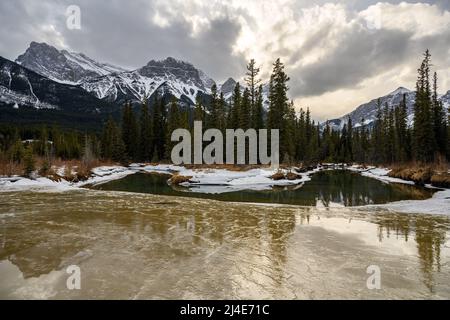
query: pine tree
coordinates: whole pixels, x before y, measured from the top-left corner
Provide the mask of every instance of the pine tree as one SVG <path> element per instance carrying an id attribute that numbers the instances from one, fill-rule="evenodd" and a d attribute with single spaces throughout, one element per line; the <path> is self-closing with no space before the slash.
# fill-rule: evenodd
<path id="1" fill-rule="evenodd" d="M 153 126 L 152 124 L 153 132 L 152 134 L 154 150 L 152 156 L 152 162 L 157 162 L 163 159 L 165 155 L 166 129 L 166 112 L 163 98 L 159 99 L 158 94 L 155 94 L 155 100 L 152 114 Z"/>
<path id="2" fill-rule="evenodd" d="M 147 99 L 144 99 L 141 106 L 140 119 L 140 135 L 139 133 L 140 139 L 140 145 L 139 143 L 140 151 L 140 159 L 143 161 L 151 161 L 152 141 L 152 124 L 150 115 L 148 107 Z"/>
<path id="3" fill-rule="evenodd" d="M 82 156 L 82 161 L 85 165 L 89 165 L 91 163 L 95 160 L 95 156 L 93 150 L 92 142 L 90 137 L 86 134 L 85 133 L 84 142 Z"/>
<path id="4" fill-rule="evenodd" d="M 15 140 L 14 144 L 11 146 L 10 153 L 10 158 L 13 162 L 20 163 L 22 160 L 24 156 L 25 152 L 22 141 L 21 141 L 20 137 L 16 137 Z"/>
<path id="5" fill-rule="evenodd" d="M 376 118 L 372 134 L 372 140 L 371 147 L 372 145 L 371 157 L 375 164 L 381 164 L 384 160 L 384 150 L 383 146 L 384 146 L 383 118 L 383 114 L 381 108 L 381 101 L 382 100 L 378 99 L 377 104 L 377 111 Z"/>
<path id="6" fill-rule="evenodd" d="M 254 129 L 258 130 L 264 128 L 264 120 L 263 115 L 264 117 L 263 102 L 263 88 L 261 84 L 258 89 L 257 95 L 254 108 L 252 114 L 252 125 Z"/>
<path id="7" fill-rule="evenodd" d="M 245 81 L 249 90 L 250 104 L 250 112 L 253 120 L 252 125 L 257 122 L 257 102 L 259 93 L 258 88 L 259 83 L 260 84 L 261 80 L 257 78 L 260 71 L 260 69 L 256 67 L 255 59 L 251 59 L 247 66 L 247 69 Z"/>
<path id="8" fill-rule="evenodd" d="M 33 149 L 30 143 L 25 149 L 23 158 L 24 170 L 24 176 L 28 177 L 32 177 L 31 176 L 35 169 L 35 161 L 36 163 L 33 153 Z"/>
<path id="9" fill-rule="evenodd" d="M 218 128 L 220 120 L 219 119 L 219 98 L 216 84 L 212 84 L 214 85 L 211 88 L 211 100 L 209 108 L 209 114 L 207 118 L 206 128 Z"/>
<path id="10" fill-rule="evenodd" d="M 307 157 L 307 133 L 307 126 L 305 118 L 305 113 L 303 109 L 301 107 L 299 114 L 299 116 L 297 122 L 297 147 L 296 149 L 297 159 L 302 161 L 306 159 Z"/>
<path id="11" fill-rule="evenodd" d="M 389 163 L 393 163 L 395 160 L 395 137 L 396 135 L 395 130 L 394 113 L 393 109 L 388 107 L 386 103 L 385 118 L 386 118 L 385 123 L 385 143 L 386 161 Z"/>
<path id="12" fill-rule="evenodd" d="M 217 102 L 217 127 L 215 127 L 223 132 L 221 133 L 225 133 L 226 125 L 227 127 L 226 118 L 226 104 L 223 92 L 221 92 L 219 96 L 219 98 Z"/>
<path id="13" fill-rule="evenodd" d="M 205 118 L 205 113 L 204 108 L 202 102 L 201 96 L 197 94 L 196 98 L 196 102 L 194 110 L 194 121 L 200 121 L 204 122 Z"/>
<path id="14" fill-rule="evenodd" d="M 244 91 L 240 108 L 239 121 L 239 127 L 244 130 L 245 130 L 249 129 L 251 125 L 250 110 L 251 107 L 250 92 L 248 88 L 247 87 Z"/>
<path id="15" fill-rule="evenodd" d="M 407 118 L 407 113 L 406 94 L 404 94 L 401 102 L 399 106 L 395 111 L 395 130 L 396 134 L 395 141 L 395 147 L 396 153 L 395 160 L 398 162 L 403 162 L 408 160 L 410 151 L 408 135 Z"/>
<path id="16" fill-rule="evenodd" d="M 292 162 L 295 160 L 296 156 L 296 148 L 295 144 L 296 136 L 296 118 L 294 102 L 292 101 L 291 101 L 288 107 L 287 115 L 286 118 L 285 131 L 287 136 L 291 137 L 291 139 L 287 140 L 286 139 L 285 154 L 288 155 L 290 161 Z"/>
<path id="17" fill-rule="evenodd" d="M 122 119 L 122 139 L 125 145 L 126 155 L 131 159 L 136 160 L 139 155 L 139 150 L 138 145 L 139 147 L 138 129 L 135 115 L 132 108 L 131 102 L 127 102 L 123 108 Z"/>
<path id="18" fill-rule="evenodd" d="M 416 99 L 414 107 L 414 120 L 413 135 L 415 159 L 422 162 L 433 162 L 436 148 L 436 142 L 434 129 L 433 108 L 430 83 L 430 74 L 431 56 L 428 49 L 424 54 L 424 58 L 420 67 L 418 70 L 418 77 L 416 85 Z"/>
<path id="19" fill-rule="evenodd" d="M 166 147 L 167 145 L 166 152 L 166 158 L 168 159 L 170 158 L 170 154 L 172 149 L 176 143 L 171 141 L 171 136 L 173 131 L 182 127 L 181 122 L 182 124 L 181 116 L 178 104 L 176 99 L 174 98 L 173 98 L 170 104 L 167 122 L 167 126 Z"/>
<path id="20" fill-rule="evenodd" d="M 437 73 L 435 72 L 433 76 L 433 85 L 432 106 L 433 110 L 434 132 L 435 140 L 437 145 L 436 146 L 437 152 L 444 156 L 446 155 L 447 141 L 448 137 L 447 136 L 447 131 L 446 114 L 443 107 L 442 102 L 438 100 L 437 85 Z"/>
<path id="21" fill-rule="evenodd" d="M 232 129 L 236 129 L 239 128 L 240 122 L 241 99 L 242 101 L 241 95 L 241 91 L 239 82 L 237 82 L 233 93 L 231 106 L 230 108 L 228 124 L 228 128 Z"/>
<path id="22" fill-rule="evenodd" d="M 102 135 L 102 139 L 101 143 L 102 147 L 102 156 L 104 159 L 108 159 L 126 164 L 127 158 L 125 145 L 122 139 L 122 135 L 119 128 L 113 119 L 110 117 L 104 127 Z"/>
<path id="23" fill-rule="evenodd" d="M 286 116 L 288 108 L 288 101 L 287 94 L 288 88 L 287 83 L 289 78 L 284 71 L 284 66 L 278 58 L 274 64 L 272 74 L 270 79 L 269 100 L 268 123 L 268 129 L 280 129 L 280 155 L 285 155 L 287 142 L 291 137 L 287 136 L 286 131 Z"/>

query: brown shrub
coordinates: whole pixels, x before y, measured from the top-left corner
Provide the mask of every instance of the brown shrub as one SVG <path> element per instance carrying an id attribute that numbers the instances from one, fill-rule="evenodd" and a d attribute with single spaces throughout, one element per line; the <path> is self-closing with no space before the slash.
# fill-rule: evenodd
<path id="1" fill-rule="evenodd" d="M 185 182 L 192 182 L 189 180 L 193 177 L 191 176 L 184 176 L 176 174 L 175 174 L 168 180 L 169 184 L 178 185 Z"/>
<path id="2" fill-rule="evenodd" d="M 428 167 L 429 168 L 422 168 L 418 170 L 411 176 L 411 180 L 413 181 L 417 184 L 423 185 L 431 182 L 431 178 L 433 174 L 433 173 L 432 169 Z"/>
<path id="3" fill-rule="evenodd" d="M 431 184 L 436 187 L 450 188 L 450 173 L 446 172 L 441 173 L 435 174 L 431 177 Z"/>
<path id="4" fill-rule="evenodd" d="M 292 172 L 288 172 L 286 175 L 286 179 L 289 180 L 296 180 L 301 178 L 301 176 L 296 174 Z"/>
<path id="5" fill-rule="evenodd" d="M 285 174 L 284 176 L 283 172 L 279 171 L 277 172 L 270 177 L 273 180 L 281 180 L 285 179 Z"/>

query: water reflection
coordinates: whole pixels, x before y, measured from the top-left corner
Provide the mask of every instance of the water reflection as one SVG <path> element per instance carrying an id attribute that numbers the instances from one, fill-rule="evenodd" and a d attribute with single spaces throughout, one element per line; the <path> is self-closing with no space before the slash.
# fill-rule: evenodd
<path id="1" fill-rule="evenodd" d="M 314 174 L 311 180 L 303 185 L 282 187 L 277 186 L 270 190 L 259 191 L 255 190 L 241 190 L 237 192 L 215 193 L 202 193 L 201 190 L 206 186 L 189 188 L 168 186 L 167 181 L 170 175 L 141 173 L 128 176 L 122 179 L 95 186 L 92 188 L 103 190 L 109 190 L 177 196 L 204 198 L 226 201 L 266 203 L 272 203 L 314 206 L 318 203 L 327 207 L 336 204 L 347 206 L 358 206 L 372 204 L 378 204 L 402 200 L 419 199 L 426 199 L 431 197 L 434 191 L 426 188 L 408 185 L 396 184 L 386 184 L 374 179 L 362 176 L 359 174 L 344 170 L 337 170 L 333 171 L 324 171 Z"/>
<path id="2" fill-rule="evenodd" d="M 448 218 L 441 217 L 437 216 L 432 219 L 428 216 L 418 215 L 412 217 L 406 214 L 396 214 L 392 215 L 384 215 L 376 217 L 376 222 L 379 226 L 379 237 L 380 243 L 384 237 L 390 238 L 394 234 L 397 239 L 403 239 L 406 243 L 409 239 L 411 233 L 416 243 L 418 255 L 420 259 L 420 266 L 423 276 L 423 280 L 426 286 L 432 291 L 434 290 L 434 274 L 441 271 L 441 250 L 445 245 L 447 239 L 448 225 Z"/>
<path id="3" fill-rule="evenodd" d="M 211 201 L 193 198 L 165 197 L 151 195 L 92 191 L 71 192 L 64 193 L 4 193 L 0 199 L 0 261 L 8 261 L 19 269 L 0 263 L 0 279 L 22 279 L 6 283 L 0 280 L 0 297 L 34 297 L 33 292 L 40 286 L 52 287 L 47 298 L 284 298 L 380 298 L 429 298 L 450 297 L 449 249 L 445 244 L 449 231 L 450 220 L 446 217 L 400 214 L 381 211 L 369 214 L 349 208 L 329 208 L 324 211 L 314 208 L 271 207 Z M 82 290 L 76 293 L 65 290 L 64 269 L 71 264 L 80 264 L 83 274 Z M 374 260 L 383 269 L 383 290 L 376 292 L 365 289 L 366 276 L 365 269 Z"/>

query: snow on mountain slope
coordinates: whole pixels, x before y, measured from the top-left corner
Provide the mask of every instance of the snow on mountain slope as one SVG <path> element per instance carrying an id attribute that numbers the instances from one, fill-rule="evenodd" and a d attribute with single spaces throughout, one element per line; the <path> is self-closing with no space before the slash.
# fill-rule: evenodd
<path id="1" fill-rule="evenodd" d="M 386 102 L 389 107 L 398 107 L 403 99 L 404 94 L 406 98 L 408 125 L 412 125 L 414 116 L 415 92 L 403 87 L 400 87 L 387 95 L 379 98 L 374 99 L 367 103 L 361 105 L 348 114 L 340 118 L 328 121 L 328 122 L 332 128 L 340 130 L 346 124 L 349 117 L 350 117 L 355 128 L 364 125 L 370 125 L 375 121 L 378 108 L 378 99 L 381 103 L 381 108 L 384 108 Z M 450 90 L 444 95 L 440 96 L 439 99 L 447 110 L 450 105 Z"/>
<path id="2" fill-rule="evenodd" d="M 101 99 L 120 104 L 127 100 L 138 102 L 153 95 L 156 91 L 169 94 L 181 100 L 189 105 L 195 104 L 197 93 L 211 94 L 211 88 L 216 82 L 200 69 L 195 68 L 192 64 L 169 57 L 161 61 L 152 60 L 142 67 L 136 70 L 129 71 L 119 67 L 104 63 L 100 63 L 88 57 L 82 53 L 75 53 L 57 49 L 47 44 L 32 42 L 26 52 L 17 58 L 16 62 L 37 73 L 60 83 L 77 85 Z M 232 96 L 236 83 L 235 79 L 230 78 L 222 84 L 217 85 L 219 93 L 223 93 L 226 101 L 231 101 Z M 268 109 L 268 84 L 263 85 L 264 107 Z"/>
<path id="3" fill-rule="evenodd" d="M 118 104 L 122 104 L 126 100 L 137 102 L 150 97 L 157 91 L 163 94 L 169 94 L 189 105 L 194 105 L 197 94 L 211 94 L 211 88 L 216 82 L 201 70 L 196 68 L 192 64 L 169 57 L 163 60 L 152 60 L 142 67 L 136 70 L 129 71 L 119 67 L 104 63 L 100 63 L 88 57 L 82 53 L 75 53 L 57 49 L 47 44 L 32 42 L 26 52 L 16 59 L 17 63 L 37 73 L 55 81 L 66 84 L 78 85 L 83 89 L 101 99 Z M 217 85 L 219 93 L 223 93 L 226 101 L 230 103 L 236 83 L 234 79 L 230 78 L 222 84 Z M 269 88 L 268 84 L 263 84 L 263 94 L 264 108 L 268 110 L 268 94 Z M 243 92 L 245 86 L 241 86 Z"/>
<path id="4" fill-rule="evenodd" d="M 125 99 L 130 100 L 141 101 L 145 98 L 151 97 L 156 90 L 161 90 L 166 93 L 170 93 L 178 99 L 183 100 L 189 104 L 195 104 L 195 100 L 198 93 L 210 93 L 210 87 L 214 84 L 213 80 L 201 71 L 195 68 L 192 64 L 169 57 L 167 59 L 158 61 L 152 60 L 145 66 L 134 71 L 111 74 L 91 79 L 81 83 L 81 87 L 102 99 L 106 99 L 109 101 L 119 101 Z"/>
<path id="5" fill-rule="evenodd" d="M 217 85 L 217 89 L 219 93 L 223 93 L 225 101 L 230 102 L 232 98 L 235 87 L 237 83 L 234 79 L 230 77 L 222 84 Z"/>
<path id="6" fill-rule="evenodd" d="M 56 109 L 76 113 L 94 114 L 111 109 L 111 105 L 95 97 L 78 86 L 59 83 L 39 74 L 5 58 L 0 57 L 0 106 L 9 105 L 17 109 L 23 106 L 32 107 L 36 109 Z"/>
<path id="7" fill-rule="evenodd" d="M 153 60 L 143 67 L 132 71 L 108 64 L 98 62 L 81 53 L 75 53 L 57 49 L 44 43 L 32 42 L 26 52 L 18 57 L 16 62 L 33 71 L 55 81 L 66 84 L 75 84 L 99 98 L 112 102 L 123 103 L 124 100 L 141 101 L 145 98 L 149 98 L 157 90 L 168 93 L 189 104 L 194 104 L 197 93 L 201 92 L 208 94 L 212 86 L 216 82 L 200 70 L 195 68 L 192 64 L 169 57 L 165 60 L 157 61 Z"/>
<path id="8" fill-rule="evenodd" d="M 82 53 L 74 53 L 63 50 L 59 50 L 45 43 L 32 42 L 24 54 L 20 55 L 16 60 L 17 63 L 37 73 L 57 82 L 69 84 L 78 84 L 89 79 L 113 73 L 118 73 L 126 71 L 125 69 L 107 64 L 94 61 Z"/>

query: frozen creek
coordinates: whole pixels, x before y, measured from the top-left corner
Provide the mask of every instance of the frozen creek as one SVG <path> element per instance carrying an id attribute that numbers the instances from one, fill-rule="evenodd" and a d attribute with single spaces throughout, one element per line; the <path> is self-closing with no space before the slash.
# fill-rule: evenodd
<path id="1" fill-rule="evenodd" d="M 450 299 L 450 220 L 448 215 L 401 213 L 383 206 L 361 207 L 309 207 L 282 205 L 258 205 L 246 203 L 233 203 L 197 198 L 68 188 L 63 191 L 38 192 L 30 190 L 0 192 L 0 298 L 12 299 L 21 298 L 56 299 L 86 298 L 157 299 L 238 299 L 328 299 L 333 298 Z M 79 265 L 81 272 L 81 290 L 68 290 L 66 268 L 70 265 Z M 365 284 L 369 275 L 365 272 L 369 265 L 378 265 L 381 271 L 381 289 L 369 290 Z"/>

